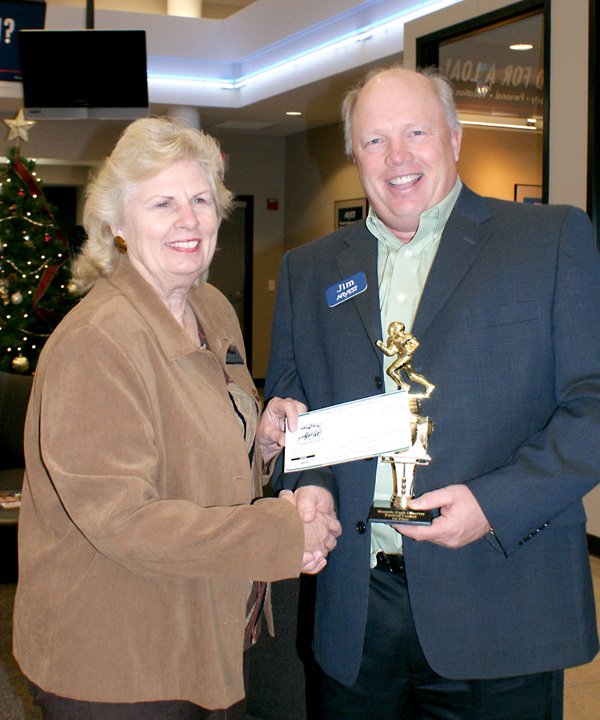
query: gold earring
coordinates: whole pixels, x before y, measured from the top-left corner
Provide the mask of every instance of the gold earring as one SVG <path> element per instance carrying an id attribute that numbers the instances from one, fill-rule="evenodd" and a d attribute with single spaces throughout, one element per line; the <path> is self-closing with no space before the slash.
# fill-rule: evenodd
<path id="1" fill-rule="evenodd" d="M 126 253 L 127 251 L 127 245 L 126 240 L 122 237 L 118 235 L 114 237 L 114 243 L 118 249 L 118 251 L 122 254 Z"/>

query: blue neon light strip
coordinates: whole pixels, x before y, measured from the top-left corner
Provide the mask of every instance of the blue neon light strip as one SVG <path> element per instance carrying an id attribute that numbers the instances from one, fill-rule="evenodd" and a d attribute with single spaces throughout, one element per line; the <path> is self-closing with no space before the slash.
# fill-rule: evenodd
<path id="1" fill-rule="evenodd" d="M 360 40 L 362 36 L 369 36 L 387 30 L 393 25 L 399 22 L 405 17 L 423 9 L 424 15 L 426 7 L 435 5 L 441 8 L 454 4 L 461 0 L 431 0 L 427 2 L 421 2 L 414 6 L 381 20 L 364 26 L 356 30 L 343 34 L 336 38 L 316 45 L 308 50 L 296 53 L 285 59 L 271 64 L 259 70 L 238 77 L 226 78 L 214 78 L 185 75 L 175 75 L 149 72 L 149 79 L 160 81 L 188 83 L 198 86 L 217 89 L 236 90 L 244 86 L 250 81 L 254 81 L 277 70 L 281 70 L 284 66 L 306 60 L 313 56 L 341 45 Z M 246 58 L 245 62 L 252 58 L 258 57 L 282 43 L 278 43 L 268 48 L 263 49 Z M 236 65 L 243 64 L 243 60 L 231 64 Z M 291 39 L 287 38 L 285 42 L 288 43 Z M 299 33 L 297 37 L 306 33 Z"/>

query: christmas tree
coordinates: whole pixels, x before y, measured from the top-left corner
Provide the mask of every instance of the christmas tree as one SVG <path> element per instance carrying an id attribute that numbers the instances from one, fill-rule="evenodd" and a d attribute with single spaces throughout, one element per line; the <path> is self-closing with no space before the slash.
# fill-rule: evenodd
<path id="1" fill-rule="evenodd" d="M 24 158 L 20 153 L 18 140 L 28 140 L 27 131 L 34 123 L 25 120 L 21 110 L 14 119 L 4 121 L 10 128 L 8 140 L 17 139 L 17 144 L 8 151 L 8 164 L 0 173 L 0 371 L 25 374 L 34 372 L 39 354 L 45 342 L 58 323 L 76 301 L 67 288 L 70 275 L 68 241 L 56 224 L 52 206 L 47 202 L 36 174 L 34 161 Z"/>

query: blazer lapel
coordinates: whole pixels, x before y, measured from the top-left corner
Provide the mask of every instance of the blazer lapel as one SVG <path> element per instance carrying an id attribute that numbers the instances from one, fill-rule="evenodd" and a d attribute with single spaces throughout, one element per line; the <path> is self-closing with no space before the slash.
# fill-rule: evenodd
<path id="1" fill-rule="evenodd" d="M 381 338 L 381 327 L 377 273 L 377 240 L 367 229 L 364 223 L 358 223 L 345 241 L 346 245 L 337 256 L 337 261 L 341 274 L 341 278 L 347 278 L 358 272 L 364 272 L 367 280 L 367 290 L 351 300 L 357 311 L 375 353 L 380 354 L 375 342 Z"/>
<path id="2" fill-rule="evenodd" d="M 464 186 L 447 223 L 441 238 L 440 245 L 426 283 L 421 299 L 413 327 L 414 334 L 420 338 L 446 303 L 483 246 L 487 241 L 491 232 L 485 223 L 490 216 L 485 200 Z"/>

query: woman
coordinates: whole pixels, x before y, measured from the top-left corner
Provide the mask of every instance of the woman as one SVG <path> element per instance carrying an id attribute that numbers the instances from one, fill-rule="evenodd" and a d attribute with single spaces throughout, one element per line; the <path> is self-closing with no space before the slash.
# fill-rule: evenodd
<path id="1" fill-rule="evenodd" d="M 217 142 L 203 133 L 162 117 L 132 122 L 88 190 L 83 220 L 88 239 L 73 268 L 73 288 L 86 295 L 50 337 L 41 355 L 34 382 L 25 431 L 26 470 L 20 519 L 20 574 L 15 603 L 14 652 L 46 720 L 92 719 L 206 718 L 209 709 L 234 707 L 244 696 L 242 662 L 248 616 L 260 614 L 262 584 L 251 581 L 271 581 L 321 569 L 340 529 L 336 520 L 325 512 L 305 524 L 289 497 L 252 502 L 260 493 L 263 467 L 281 450 L 284 418 L 294 426 L 301 404 L 276 398 L 259 421 L 259 398 L 244 361 L 242 335 L 233 309 L 218 290 L 204 282 L 215 248 L 219 224 L 232 200 L 222 181 L 223 167 Z"/>

